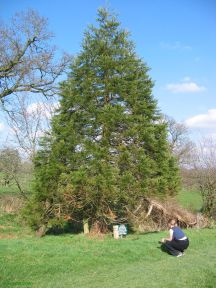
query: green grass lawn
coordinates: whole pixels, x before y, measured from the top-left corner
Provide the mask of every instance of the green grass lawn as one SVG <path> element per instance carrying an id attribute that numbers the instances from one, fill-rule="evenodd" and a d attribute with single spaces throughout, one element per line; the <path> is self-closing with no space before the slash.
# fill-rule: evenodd
<path id="1" fill-rule="evenodd" d="M 27 228 L 23 228 L 16 224 L 16 217 L 5 215 L 0 218 L 0 288 L 15 287 L 55 288 L 73 287 L 86 288 L 117 287 L 122 288 L 126 287 L 131 288 L 157 287 L 161 288 L 178 287 L 182 288 L 195 287 L 216 287 L 216 248 L 215 250 L 216 233 L 216 229 L 209 229 L 199 230 L 195 229 L 187 230 L 186 232 L 190 239 L 190 246 L 183 257 L 177 258 L 169 255 L 161 251 L 159 247 L 158 240 L 166 235 L 167 232 L 151 233 L 140 235 L 130 235 L 125 239 L 119 240 L 115 240 L 109 235 L 102 240 L 96 239 L 90 239 L 81 234 L 77 235 L 70 234 L 57 236 L 47 236 L 43 238 L 36 238 Z"/>
<path id="2" fill-rule="evenodd" d="M 179 203 L 184 207 L 194 212 L 198 212 L 201 211 L 202 207 L 202 198 L 200 192 L 194 189 L 195 190 L 190 190 L 182 189 L 179 193 L 176 198 Z"/>
<path id="3" fill-rule="evenodd" d="M 29 228 L 20 225 L 15 215 L 0 212 L 0 288 L 7 288 L 14 287 L 55 288 L 59 287 L 96 288 L 102 287 L 109 288 L 153 288 L 175 287 L 186 288 L 195 287 L 216 288 L 216 229 L 205 229 L 201 230 L 195 229 L 185 230 L 190 239 L 190 246 L 183 257 L 176 258 L 161 251 L 158 240 L 167 235 L 166 231 L 157 233 L 139 234 L 130 234 L 126 239 L 114 240 L 111 235 L 107 235 L 103 240 L 87 238 L 82 234 L 77 235 L 69 234 L 54 236 L 49 235 L 43 238 L 36 238 Z M 203 205 L 198 191 L 182 191 L 176 198 L 182 205 L 195 211 L 199 211 Z M 2 191 L 2 196 L 7 195 L 7 191 Z"/>

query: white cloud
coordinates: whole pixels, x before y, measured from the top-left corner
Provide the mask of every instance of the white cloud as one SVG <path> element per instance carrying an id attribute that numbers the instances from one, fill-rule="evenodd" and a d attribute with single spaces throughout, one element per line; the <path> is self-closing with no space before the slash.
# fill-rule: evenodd
<path id="1" fill-rule="evenodd" d="M 0 131 L 2 131 L 6 128 L 5 127 L 4 123 L 0 122 Z"/>
<path id="2" fill-rule="evenodd" d="M 206 114 L 200 114 L 192 117 L 186 120 L 185 123 L 188 127 L 193 128 L 215 128 L 216 126 L 216 109 L 209 109 Z"/>
<path id="3" fill-rule="evenodd" d="M 36 102 L 38 103 L 33 103 L 28 106 L 27 108 L 27 112 L 30 114 L 37 114 L 37 113 L 46 117 L 49 119 L 51 118 L 56 108 L 57 109 L 59 106 L 59 102 L 52 103 Z"/>
<path id="4" fill-rule="evenodd" d="M 185 82 L 190 82 L 191 80 L 191 78 L 189 76 L 185 76 L 182 81 Z"/>
<path id="5" fill-rule="evenodd" d="M 191 93 L 200 92 L 205 90 L 207 89 L 203 86 L 198 85 L 197 83 L 193 82 L 192 81 L 188 82 L 189 81 L 189 77 L 188 77 L 184 79 L 184 82 L 176 83 L 171 83 L 166 85 L 166 90 L 167 90 L 173 93 Z"/>
<path id="6" fill-rule="evenodd" d="M 30 104 L 27 108 L 27 112 L 29 113 L 33 113 L 38 111 L 38 109 L 40 109 L 42 107 L 43 103 L 39 102 L 38 103 L 34 103 Z"/>
<path id="7" fill-rule="evenodd" d="M 216 133 L 210 133 L 212 134 L 208 134 L 207 137 L 213 139 L 211 140 L 216 141 Z"/>
<path id="8" fill-rule="evenodd" d="M 190 50 L 193 48 L 190 45 L 184 44 L 179 41 L 176 41 L 171 43 L 169 42 L 160 42 L 160 47 L 164 49 L 173 50 L 179 50 L 181 51 L 186 50 Z"/>

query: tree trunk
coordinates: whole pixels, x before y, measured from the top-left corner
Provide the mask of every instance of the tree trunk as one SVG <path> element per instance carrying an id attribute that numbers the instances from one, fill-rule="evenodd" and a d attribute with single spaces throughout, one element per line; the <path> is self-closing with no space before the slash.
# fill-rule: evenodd
<path id="1" fill-rule="evenodd" d="M 43 225 L 36 231 L 36 235 L 37 237 L 41 237 L 45 236 L 45 235 L 47 231 L 47 227 L 45 224 Z"/>

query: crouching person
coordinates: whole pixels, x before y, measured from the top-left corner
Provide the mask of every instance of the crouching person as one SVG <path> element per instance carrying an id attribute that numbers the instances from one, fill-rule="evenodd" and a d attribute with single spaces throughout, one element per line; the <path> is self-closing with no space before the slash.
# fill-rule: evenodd
<path id="1" fill-rule="evenodd" d="M 170 254 L 174 256 L 179 257 L 183 255 L 184 250 L 185 250 L 188 248 L 189 244 L 189 240 L 185 234 L 177 225 L 177 224 L 176 220 L 172 219 L 168 222 L 169 232 L 169 237 L 161 239 L 162 246 L 161 247 L 163 251 L 167 251 Z"/>

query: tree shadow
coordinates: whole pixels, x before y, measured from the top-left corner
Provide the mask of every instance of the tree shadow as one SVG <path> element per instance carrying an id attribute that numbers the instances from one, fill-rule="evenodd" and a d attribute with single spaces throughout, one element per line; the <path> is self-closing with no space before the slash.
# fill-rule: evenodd
<path id="1" fill-rule="evenodd" d="M 82 223 L 81 223 L 70 221 L 67 222 L 63 224 L 65 225 L 59 226 L 57 225 L 52 227 L 47 230 L 46 235 L 55 235 L 70 234 L 79 234 L 83 232 L 83 227 Z"/>
<path id="2" fill-rule="evenodd" d="M 145 232 L 140 232 L 137 234 L 142 235 L 150 235 L 148 234 L 152 235 L 150 234 L 156 234 L 162 231 L 147 231 Z"/>

